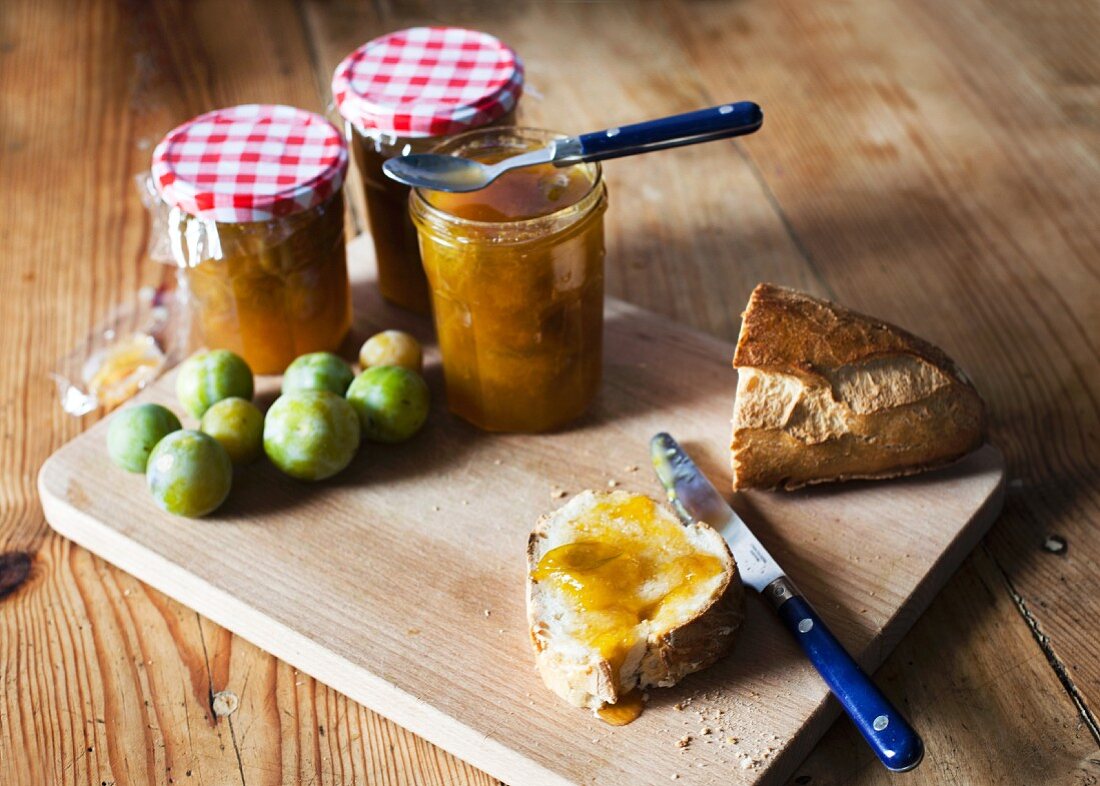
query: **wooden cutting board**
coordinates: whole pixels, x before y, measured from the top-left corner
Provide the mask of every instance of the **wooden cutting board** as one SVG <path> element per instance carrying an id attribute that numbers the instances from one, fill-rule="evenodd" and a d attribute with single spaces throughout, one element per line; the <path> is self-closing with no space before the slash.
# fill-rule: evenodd
<path id="1" fill-rule="evenodd" d="M 106 456 L 104 420 L 62 448 L 41 469 L 39 487 L 46 516 L 56 530 L 289 663 L 514 786 L 544 784 L 750 784 L 782 782 L 805 756 L 839 711 L 822 682 L 757 597 L 750 597 L 747 621 L 732 657 L 674 688 L 652 691 L 648 709 L 636 723 L 617 729 L 563 703 L 543 687 L 533 667 L 524 612 L 524 549 L 535 518 L 561 504 L 560 493 L 612 486 L 661 496 L 648 462 L 648 439 L 664 429 L 678 438 L 721 489 L 729 486 L 727 441 L 735 375 L 729 365 L 733 347 L 618 301 L 607 302 L 604 386 L 597 407 L 567 432 L 541 436 L 487 435 L 447 414 L 437 353 L 429 346 L 426 374 L 435 396 L 430 422 L 412 442 L 396 446 L 366 446 L 348 470 L 331 480 L 310 486 L 282 476 L 265 462 L 238 471 L 229 501 L 208 520 L 184 520 L 159 512 L 140 477 L 114 468 Z M 849 484 L 790 493 L 740 494 L 734 505 L 866 668 L 876 669 L 995 518 L 1002 504 L 1003 458 L 988 445 L 948 470 L 900 481 Z M 376 295 L 369 247 L 361 240 L 350 245 L 359 339 L 383 327 L 401 327 L 429 339 L 428 323 L 384 305 Z M 176 406 L 171 373 L 141 397 Z M 271 401 L 278 381 L 266 378 L 258 386 L 260 401 Z"/>

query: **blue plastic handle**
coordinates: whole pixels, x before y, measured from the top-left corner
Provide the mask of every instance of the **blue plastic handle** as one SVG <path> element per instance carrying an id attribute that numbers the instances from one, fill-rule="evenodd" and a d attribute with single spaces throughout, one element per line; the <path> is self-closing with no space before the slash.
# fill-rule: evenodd
<path id="1" fill-rule="evenodd" d="M 889 770 L 901 772 L 913 769 L 920 763 L 924 751 L 922 739 L 852 658 L 805 599 L 799 595 L 794 595 L 782 603 L 777 610 L 780 619 L 795 638 L 872 749 Z"/>
<path id="2" fill-rule="evenodd" d="M 757 104 L 750 102 L 737 102 L 625 126 L 584 134 L 576 138 L 581 148 L 581 154 L 578 160 L 595 161 L 747 134 L 759 129 L 763 121 L 763 112 Z"/>

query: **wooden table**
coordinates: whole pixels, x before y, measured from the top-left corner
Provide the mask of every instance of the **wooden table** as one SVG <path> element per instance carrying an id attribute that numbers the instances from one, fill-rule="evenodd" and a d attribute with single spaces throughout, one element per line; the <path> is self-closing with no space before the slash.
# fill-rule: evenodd
<path id="1" fill-rule="evenodd" d="M 749 97 L 765 106 L 768 121 L 758 136 L 609 164 L 609 292 L 732 341 L 748 291 L 761 279 L 794 285 L 901 323 L 947 348 L 971 373 L 993 410 L 993 438 L 1009 456 L 1010 476 L 1006 513 L 876 676 L 922 730 L 929 756 L 907 783 L 1096 783 L 1100 776 L 1100 573 L 1100 305 L 1100 5 L 1083 3 L 970 0 L 935 4 L 904 0 L 865 3 L 780 0 L 552 3 L 364 2 L 5 2 L 0 7 L 0 360 L 0 587 L 0 783 L 257 783 L 484 784 L 491 779 L 284 664 L 48 531 L 35 491 L 34 476 L 47 454 L 91 423 L 66 416 L 57 405 L 46 371 L 110 309 L 165 273 L 145 256 L 147 224 L 132 183 L 163 131 L 204 109 L 255 100 L 324 109 L 332 67 L 353 46 L 386 30 L 422 22 L 463 24 L 495 33 L 521 51 L 529 70 L 523 122 L 574 132 Z M 840 721 L 796 774 L 794 784 L 873 784 L 889 780 L 846 721 Z M 218 720 L 210 698 L 223 690 L 240 698 L 236 712 Z"/>

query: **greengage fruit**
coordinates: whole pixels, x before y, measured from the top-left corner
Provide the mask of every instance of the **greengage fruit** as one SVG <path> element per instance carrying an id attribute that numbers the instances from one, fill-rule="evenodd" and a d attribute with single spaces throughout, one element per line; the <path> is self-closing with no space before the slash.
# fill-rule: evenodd
<path id="1" fill-rule="evenodd" d="M 145 472 L 149 456 L 156 445 L 167 435 L 182 428 L 178 416 L 159 404 L 147 403 L 127 407 L 117 412 L 111 419 L 107 435 L 107 444 L 109 456 L 115 464 L 131 472 Z"/>
<path id="2" fill-rule="evenodd" d="M 263 434 L 264 416 L 253 403 L 242 398 L 232 397 L 214 403 L 202 416 L 200 430 L 216 439 L 226 451 L 234 464 L 246 464 L 255 461 L 263 452 Z"/>
<path id="3" fill-rule="evenodd" d="M 422 426 L 428 415 L 430 403 L 430 393 L 427 385 L 419 374 L 406 368 L 397 366 L 376 366 L 366 370 L 353 381 L 347 392 L 347 399 L 355 409 L 364 436 L 373 441 L 388 443 L 401 442 L 413 436 Z"/>
<path id="4" fill-rule="evenodd" d="M 158 506 L 169 513 L 189 517 L 200 517 L 213 511 L 223 503 L 229 492 L 232 481 L 232 467 L 229 456 L 219 442 L 208 434 L 192 430 L 181 430 L 170 433 L 159 442 L 150 455 L 146 470 L 147 483 Z"/>
<path id="5" fill-rule="evenodd" d="M 302 390 L 281 395 L 272 405 L 265 418 L 263 433 L 263 444 L 266 454 L 276 467 L 286 474 L 302 480 L 319 480 L 332 476 L 346 467 L 355 455 L 360 439 L 360 425 L 354 409 L 344 398 L 325 390 Z"/>
<path id="6" fill-rule="evenodd" d="M 284 394 L 302 390 L 327 390 L 342 397 L 355 377 L 350 367 L 341 357 L 329 352 L 316 352 L 297 357 L 284 372 L 282 388 Z"/>
<path id="7" fill-rule="evenodd" d="M 235 397 L 251 400 L 253 393 L 253 376 L 250 368 L 241 357 L 228 350 L 210 350 L 197 353 L 182 363 L 176 379 L 176 393 L 181 404 L 194 418 L 201 418 L 209 407 L 226 398 Z"/>
<path id="8" fill-rule="evenodd" d="M 398 330 L 387 330 L 370 337 L 362 346 L 359 353 L 360 363 L 363 369 L 379 366 L 400 366 L 419 373 L 422 368 L 422 351 L 419 342 L 409 334 Z"/>

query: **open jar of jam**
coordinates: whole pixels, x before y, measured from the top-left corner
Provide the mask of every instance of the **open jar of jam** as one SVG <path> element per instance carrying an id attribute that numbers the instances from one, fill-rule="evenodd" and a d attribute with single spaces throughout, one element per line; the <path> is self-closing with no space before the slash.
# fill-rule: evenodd
<path id="1" fill-rule="evenodd" d="M 608 202 L 599 164 L 581 164 L 563 168 L 546 164 L 509 171 L 483 190 L 461 194 L 414 189 L 410 206 L 430 287 L 450 411 L 489 431 L 536 432 L 558 428 L 583 413 L 597 393 L 601 376 L 604 285 L 603 215 Z M 542 147 L 561 136 L 546 131 L 518 128 L 474 130 L 441 144 L 434 152 L 470 157 L 486 163 Z"/>
<path id="2" fill-rule="evenodd" d="M 168 211 L 167 226 L 172 255 L 180 268 L 199 338 L 207 347 L 231 349 L 241 355 L 257 374 L 281 373 L 294 358 L 306 352 L 335 350 L 351 328 L 351 305 L 345 252 L 343 185 L 348 165 L 347 147 L 341 133 L 322 117 L 296 108 L 277 105 L 243 105 L 205 113 L 169 132 L 153 153 L 151 178 Z"/>
<path id="3" fill-rule="evenodd" d="M 345 123 L 364 190 L 369 226 L 375 249 L 380 293 L 390 302 L 425 315 L 430 309 L 428 286 L 418 252 L 416 232 L 408 215 L 409 188 L 386 177 L 381 167 L 388 158 L 432 149 L 450 136 L 479 127 L 512 125 L 524 81 L 523 65 L 515 52 L 494 37 L 481 32 L 451 27 L 419 27 L 393 32 L 370 41 L 347 56 L 335 70 L 332 85 L 335 104 Z"/>

